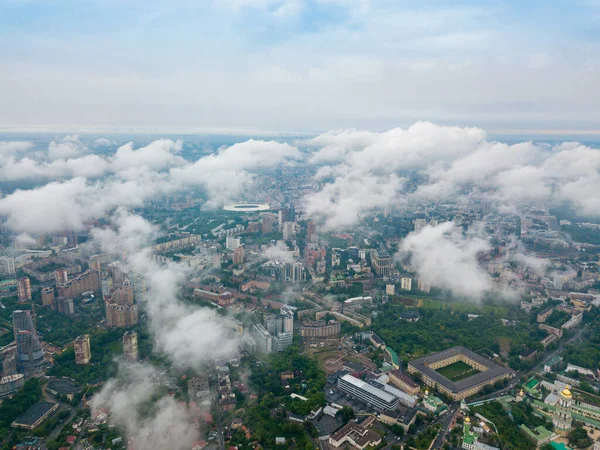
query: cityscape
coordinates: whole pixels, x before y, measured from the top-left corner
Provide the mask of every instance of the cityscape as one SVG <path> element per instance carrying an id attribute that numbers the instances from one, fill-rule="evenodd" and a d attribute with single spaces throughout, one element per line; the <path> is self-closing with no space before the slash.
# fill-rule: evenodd
<path id="1" fill-rule="evenodd" d="M 600 450 L 600 171 L 598 1 L 520 2 L 341 0 L 72 1 L 0 0 L 0 450 Z"/>

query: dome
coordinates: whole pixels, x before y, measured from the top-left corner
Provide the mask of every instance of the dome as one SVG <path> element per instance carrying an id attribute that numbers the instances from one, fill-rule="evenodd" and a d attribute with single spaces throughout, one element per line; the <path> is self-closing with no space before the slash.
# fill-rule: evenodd
<path id="1" fill-rule="evenodd" d="M 570 386 L 567 385 L 563 390 L 561 394 L 563 396 L 567 397 L 571 397 L 572 395 L 572 394 L 570 390 Z"/>
<path id="2" fill-rule="evenodd" d="M 467 416 L 464 420 L 466 423 L 470 423 L 471 421 L 470 417 Z"/>

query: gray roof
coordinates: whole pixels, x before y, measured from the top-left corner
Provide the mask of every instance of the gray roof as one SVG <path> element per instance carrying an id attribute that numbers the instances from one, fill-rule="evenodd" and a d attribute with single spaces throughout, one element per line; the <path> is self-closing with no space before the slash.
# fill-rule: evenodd
<path id="1" fill-rule="evenodd" d="M 502 375 L 508 374 L 514 372 L 510 369 L 500 365 L 462 346 L 458 346 L 439 352 L 430 354 L 417 359 L 410 362 L 410 365 L 436 382 L 455 393 L 458 393 L 470 388 L 486 383 Z M 467 378 L 454 382 L 446 378 L 435 370 L 427 366 L 457 354 L 462 354 L 487 367 L 487 370 L 476 374 Z"/>
<path id="2" fill-rule="evenodd" d="M 42 417 L 55 407 L 56 403 L 46 402 L 40 402 L 33 405 L 13 422 L 15 424 L 32 426 Z"/>

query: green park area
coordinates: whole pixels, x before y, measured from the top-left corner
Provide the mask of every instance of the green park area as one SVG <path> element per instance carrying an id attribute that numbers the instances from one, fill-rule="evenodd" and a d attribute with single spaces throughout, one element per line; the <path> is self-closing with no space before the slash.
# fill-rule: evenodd
<path id="1" fill-rule="evenodd" d="M 457 362 L 440 368 L 436 370 L 439 373 L 451 381 L 460 381 L 481 372 L 462 361 L 457 361 Z"/>

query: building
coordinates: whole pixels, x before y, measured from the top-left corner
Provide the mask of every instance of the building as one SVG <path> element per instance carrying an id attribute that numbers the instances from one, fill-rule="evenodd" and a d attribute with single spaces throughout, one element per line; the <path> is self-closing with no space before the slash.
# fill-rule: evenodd
<path id="1" fill-rule="evenodd" d="M 401 280 L 401 289 L 407 291 L 411 291 L 412 289 L 412 278 L 408 277 L 402 277 Z"/>
<path id="2" fill-rule="evenodd" d="M 273 229 L 274 219 L 271 217 L 265 217 L 260 221 L 261 227 L 261 232 L 264 236 L 264 234 L 269 234 L 273 233 Z"/>
<path id="3" fill-rule="evenodd" d="M 131 361 L 136 361 L 139 359 L 138 344 L 138 337 L 137 332 L 133 331 L 126 331 L 123 336 L 123 354 L 125 358 Z"/>
<path id="4" fill-rule="evenodd" d="M 283 316 L 280 314 L 269 314 L 264 316 L 263 323 L 264 326 L 271 335 L 274 335 L 278 333 L 283 332 Z"/>
<path id="5" fill-rule="evenodd" d="M 463 428 L 463 441 L 462 448 L 466 450 L 500 450 L 496 447 L 490 446 L 486 444 L 479 442 L 477 436 L 471 429 L 471 419 L 467 416 L 464 421 Z"/>
<path id="6" fill-rule="evenodd" d="M 31 287 L 30 279 L 27 277 L 22 277 L 17 279 L 17 286 L 18 302 L 28 302 L 32 300 Z"/>
<path id="7" fill-rule="evenodd" d="M 107 326 L 112 327 L 125 328 L 137 325 L 138 321 L 138 309 L 137 305 L 121 305 L 109 299 L 110 300 L 105 300 L 105 311 L 107 323 Z"/>
<path id="8" fill-rule="evenodd" d="M 339 322 L 332 320 L 326 322 L 323 320 L 318 320 L 316 321 L 303 321 L 301 328 L 301 336 L 308 340 L 320 339 L 334 337 L 339 334 L 341 326 Z"/>
<path id="9" fill-rule="evenodd" d="M 244 262 L 245 251 L 244 246 L 239 246 L 234 250 L 233 255 L 233 264 L 236 265 L 242 265 Z"/>
<path id="10" fill-rule="evenodd" d="M 81 365 L 86 365 L 90 363 L 91 357 L 90 340 L 90 336 L 86 334 L 87 335 L 78 336 L 74 341 L 74 347 L 76 364 Z"/>
<path id="11" fill-rule="evenodd" d="M 374 271 L 377 276 L 385 276 L 389 275 L 392 267 L 391 258 L 388 252 L 382 248 L 378 250 L 373 250 L 371 253 L 371 261 Z"/>
<path id="12" fill-rule="evenodd" d="M 407 375 L 403 373 L 398 370 L 393 370 L 388 373 L 389 381 L 400 389 L 409 394 L 415 396 L 420 392 L 420 386 L 411 378 Z"/>
<path id="13" fill-rule="evenodd" d="M 349 445 L 360 450 L 370 447 L 375 448 L 381 443 L 382 438 L 380 434 L 354 422 L 350 421 L 345 425 L 335 432 L 329 437 L 329 444 L 335 448 L 339 448 L 341 447 L 348 448 Z"/>
<path id="14" fill-rule="evenodd" d="M 120 305 L 134 305 L 134 290 L 133 286 L 127 277 L 123 282 L 121 286 L 113 290 L 110 296 L 112 301 Z"/>
<path id="15" fill-rule="evenodd" d="M 55 281 L 57 285 L 64 284 L 68 282 L 68 273 L 66 268 L 59 268 L 55 270 Z"/>
<path id="16" fill-rule="evenodd" d="M 253 337 L 256 343 L 258 351 L 264 353 L 272 353 L 272 336 L 264 326 L 260 324 L 255 324 L 253 327 Z"/>
<path id="17" fill-rule="evenodd" d="M 562 391 L 555 406 L 555 409 L 553 413 L 552 420 L 555 433 L 562 436 L 569 434 L 572 424 L 572 394 L 568 385 Z"/>
<path id="18" fill-rule="evenodd" d="M 551 307 L 545 309 L 537 314 L 537 322 L 540 323 L 544 323 L 552 313 L 555 309 Z"/>
<path id="19" fill-rule="evenodd" d="M 437 390 L 457 401 L 464 399 L 475 394 L 488 386 L 513 376 L 514 372 L 510 369 L 499 365 L 494 362 L 464 347 L 456 346 L 440 352 L 430 354 L 412 361 L 408 364 L 408 372 L 412 374 L 419 374 L 424 384 Z M 453 382 L 437 371 L 437 370 L 461 361 L 473 369 L 473 375 Z"/>
<path id="20" fill-rule="evenodd" d="M 293 333 L 294 327 L 294 310 L 288 306 L 285 305 L 280 308 L 280 313 L 282 317 L 283 324 L 282 331 L 287 333 L 288 332 Z"/>
<path id="21" fill-rule="evenodd" d="M 57 403 L 47 402 L 40 402 L 33 405 L 24 413 L 12 422 L 11 426 L 15 428 L 22 428 L 32 430 L 36 428 L 40 425 L 53 414 L 53 412 L 57 410 L 59 406 Z"/>
<path id="22" fill-rule="evenodd" d="M 101 262 L 99 258 L 94 258 L 96 259 L 91 259 L 89 263 L 89 268 L 96 271 L 101 272 Z"/>
<path id="23" fill-rule="evenodd" d="M 41 293 L 42 305 L 44 306 L 48 306 L 52 307 L 54 302 L 55 297 L 55 293 L 53 285 L 49 287 L 45 287 L 41 289 Z"/>
<path id="24" fill-rule="evenodd" d="M 293 334 L 290 332 L 282 332 L 274 336 L 272 340 L 273 344 L 272 351 L 277 352 L 282 352 L 292 345 L 293 341 Z"/>
<path id="25" fill-rule="evenodd" d="M 390 426 L 397 425 L 402 426 L 406 432 L 409 428 L 414 422 L 418 413 L 417 409 L 413 408 L 407 408 L 401 407 L 396 411 L 387 411 L 381 412 L 379 416 L 379 420 L 383 423 Z"/>
<path id="26" fill-rule="evenodd" d="M 227 236 L 226 239 L 226 248 L 231 251 L 235 251 L 241 244 L 241 238 L 231 236 Z"/>
<path id="27" fill-rule="evenodd" d="M 283 240 L 287 241 L 292 240 L 295 236 L 295 223 L 293 222 L 284 222 L 282 228 L 282 234 Z"/>
<path id="28" fill-rule="evenodd" d="M 427 226 L 427 220 L 422 218 L 418 218 L 413 220 L 414 230 L 415 233 L 419 233 L 421 230 Z"/>
<path id="29" fill-rule="evenodd" d="M 376 348 L 385 350 L 386 346 L 385 342 L 376 334 L 375 333 L 371 333 L 369 339 L 370 343 Z"/>
<path id="30" fill-rule="evenodd" d="M 418 290 L 425 293 L 429 293 L 431 289 L 431 284 L 423 280 L 419 279 L 418 282 Z"/>
<path id="31" fill-rule="evenodd" d="M 210 395 L 209 381 L 208 377 L 202 376 L 197 376 L 188 380 L 188 397 L 190 402 L 194 402 L 198 403 L 198 399 L 206 397 Z"/>
<path id="32" fill-rule="evenodd" d="M 338 378 L 338 389 L 352 398 L 354 398 L 371 408 L 381 411 L 388 410 L 396 410 L 398 406 L 398 398 L 393 395 L 348 374 Z"/>
<path id="33" fill-rule="evenodd" d="M 99 292 L 101 289 L 101 285 L 99 272 L 92 270 L 87 270 L 61 285 L 57 286 L 58 297 L 73 298 L 86 292 Z"/>
<path id="34" fill-rule="evenodd" d="M 3 256 L 4 257 L 0 257 L 0 274 L 4 275 L 5 276 L 13 276 L 16 274 L 15 261 L 13 257 Z"/>
<path id="35" fill-rule="evenodd" d="M 0 378 L 0 399 L 13 395 L 15 393 L 23 387 L 25 380 L 24 374 L 4 374 L 6 375 Z"/>
<path id="36" fill-rule="evenodd" d="M 75 312 L 74 307 L 74 303 L 72 298 L 58 297 L 54 300 L 53 309 L 60 313 L 67 315 L 74 315 Z"/>
<path id="37" fill-rule="evenodd" d="M 13 327 L 17 349 L 16 357 L 17 369 L 28 378 L 42 374 L 46 364 L 44 357 L 44 351 L 39 340 L 30 312 L 26 311 L 17 310 L 13 312 Z"/>
<path id="38" fill-rule="evenodd" d="M 385 293 L 388 295 L 395 295 L 395 285 L 391 284 L 387 284 L 386 286 Z"/>

